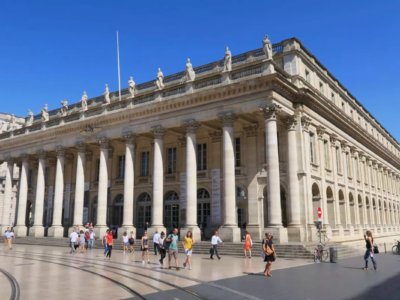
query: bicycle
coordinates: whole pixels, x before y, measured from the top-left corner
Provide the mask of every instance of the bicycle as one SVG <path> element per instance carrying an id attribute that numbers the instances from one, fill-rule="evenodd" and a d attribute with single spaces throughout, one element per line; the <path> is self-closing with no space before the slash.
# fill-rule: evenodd
<path id="1" fill-rule="evenodd" d="M 397 242 L 397 245 L 394 245 L 392 248 L 393 255 L 394 254 L 400 254 L 400 241 L 396 240 L 394 241 Z"/>
<path id="2" fill-rule="evenodd" d="M 325 245 L 321 243 L 314 249 L 314 262 L 317 262 L 318 259 L 321 262 L 325 262 L 328 258 L 329 255 L 327 250 L 324 249 Z"/>

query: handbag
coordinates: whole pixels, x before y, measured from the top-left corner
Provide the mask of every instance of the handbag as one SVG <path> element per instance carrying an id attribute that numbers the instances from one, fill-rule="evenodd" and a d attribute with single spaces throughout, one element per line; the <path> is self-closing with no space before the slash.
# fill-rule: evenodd
<path id="1" fill-rule="evenodd" d="M 267 245 L 266 244 L 265 253 L 267 256 L 268 256 L 274 253 L 274 251 Z"/>
<path id="2" fill-rule="evenodd" d="M 214 255 L 214 248 L 212 248 L 214 247 L 210 248 L 210 255 Z"/>
<path id="3" fill-rule="evenodd" d="M 378 246 L 374 245 L 376 246 L 373 246 L 373 250 L 374 254 L 379 254 L 379 250 Z"/>

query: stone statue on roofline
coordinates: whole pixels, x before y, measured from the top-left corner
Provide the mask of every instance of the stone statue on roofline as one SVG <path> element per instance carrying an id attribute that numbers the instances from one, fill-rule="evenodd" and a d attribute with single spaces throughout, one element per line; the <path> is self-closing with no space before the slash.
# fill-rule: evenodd
<path id="1" fill-rule="evenodd" d="M 232 67 L 232 56 L 230 51 L 228 47 L 225 48 L 226 51 L 224 57 L 224 64 L 222 72 L 224 72 L 231 71 Z"/>
<path id="2" fill-rule="evenodd" d="M 13 115 L 12 113 L 10 121 L 11 125 L 11 129 L 13 130 L 15 128 L 16 120 L 14 113 Z"/>
<path id="3" fill-rule="evenodd" d="M 133 77 L 130 77 L 130 80 L 128 82 L 128 89 L 130 94 L 129 98 L 134 98 L 135 94 L 135 82 L 133 81 Z"/>
<path id="4" fill-rule="evenodd" d="M 111 100 L 110 100 L 108 84 L 105 84 L 105 91 L 103 95 L 104 95 L 104 103 L 106 104 L 110 104 Z"/>
<path id="5" fill-rule="evenodd" d="M 40 114 L 41 112 L 42 121 L 48 121 L 49 119 L 48 106 L 46 103 L 45 106 L 41 111 Z"/>
<path id="6" fill-rule="evenodd" d="M 186 68 L 186 80 L 189 81 L 194 81 L 195 77 L 195 75 L 196 75 L 189 58 L 187 59 Z"/>
<path id="7" fill-rule="evenodd" d="M 272 60 L 273 54 L 272 45 L 269 39 L 269 36 L 267 35 L 265 35 L 265 39 L 262 41 L 263 47 L 264 52 L 266 57 L 266 60 Z"/>
<path id="8" fill-rule="evenodd" d="M 163 82 L 164 78 L 163 74 L 160 68 L 158 68 L 158 70 L 156 82 L 157 89 L 162 89 L 164 86 Z"/>
<path id="9" fill-rule="evenodd" d="M 68 102 L 67 98 L 63 101 L 61 101 L 62 106 L 61 109 L 61 114 L 62 116 L 66 116 L 68 111 Z"/>
<path id="10" fill-rule="evenodd" d="M 26 126 L 28 126 L 32 125 L 34 117 L 33 118 L 33 113 L 29 108 L 28 110 L 28 117 L 26 121 Z"/>
<path id="11" fill-rule="evenodd" d="M 87 103 L 88 97 L 85 91 L 84 90 L 81 100 L 81 107 L 82 111 L 86 111 L 88 107 L 87 108 Z"/>

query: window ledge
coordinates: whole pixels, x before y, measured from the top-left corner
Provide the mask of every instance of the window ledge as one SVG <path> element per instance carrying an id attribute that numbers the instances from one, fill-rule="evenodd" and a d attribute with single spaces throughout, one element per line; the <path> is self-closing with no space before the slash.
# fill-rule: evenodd
<path id="1" fill-rule="evenodd" d="M 313 167 L 318 168 L 319 166 L 319 165 L 315 163 L 312 162 L 310 163 Z"/>

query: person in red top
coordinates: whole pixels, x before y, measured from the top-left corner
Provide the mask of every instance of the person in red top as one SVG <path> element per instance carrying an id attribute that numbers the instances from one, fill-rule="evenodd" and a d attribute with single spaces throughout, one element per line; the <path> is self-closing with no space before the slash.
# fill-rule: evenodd
<path id="1" fill-rule="evenodd" d="M 111 254 L 113 245 L 113 233 L 110 229 L 106 237 L 106 242 L 108 250 L 106 257 L 108 256 L 110 261 L 111 258 Z"/>

